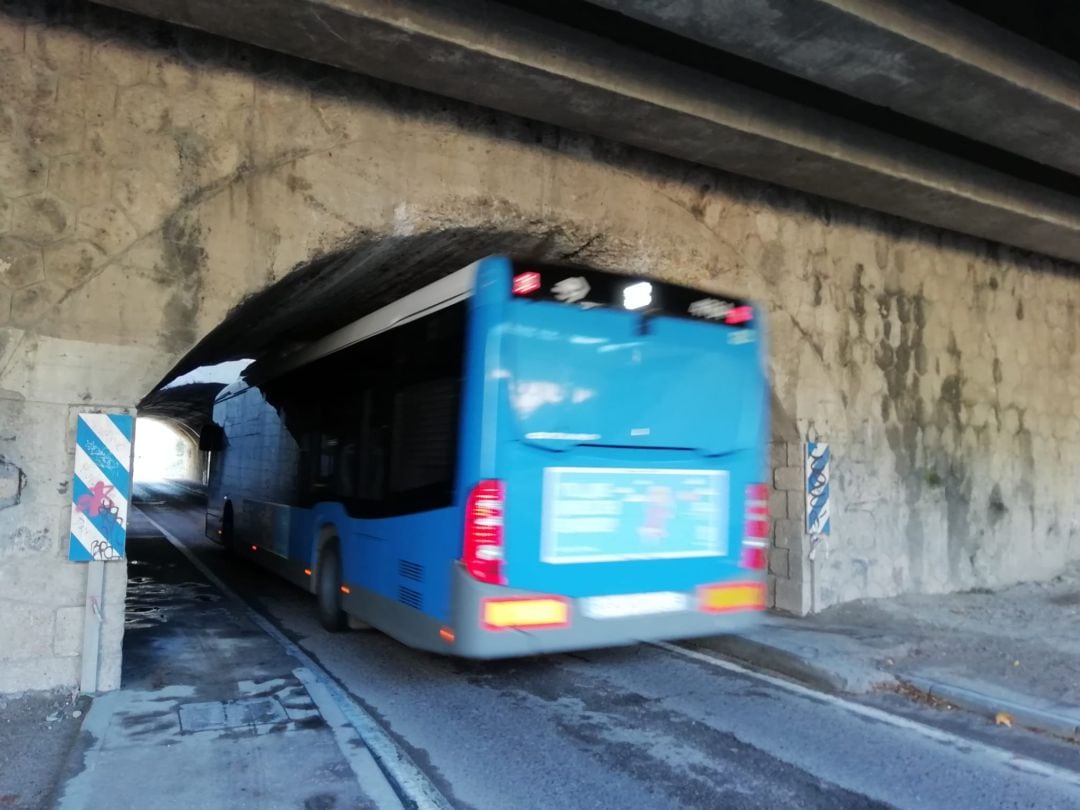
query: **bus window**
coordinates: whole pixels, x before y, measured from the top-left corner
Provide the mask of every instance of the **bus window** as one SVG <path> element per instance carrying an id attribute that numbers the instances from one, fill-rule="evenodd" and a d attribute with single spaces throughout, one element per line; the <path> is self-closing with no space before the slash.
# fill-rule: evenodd
<path id="1" fill-rule="evenodd" d="M 456 379 L 445 378 L 406 386 L 396 392 L 394 406 L 394 443 L 391 467 L 392 473 L 390 492 L 397 494 L 420 489 L 438 487 L 448 495 L 452 491 L 454 466 L 457 413 L 458 383 Z"/>

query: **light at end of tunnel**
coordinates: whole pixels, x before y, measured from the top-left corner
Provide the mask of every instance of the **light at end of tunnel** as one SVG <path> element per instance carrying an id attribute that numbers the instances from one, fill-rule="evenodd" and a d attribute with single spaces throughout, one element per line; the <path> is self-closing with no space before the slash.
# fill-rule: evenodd
<path id="1" fill-rule="evenodd" d="M 312 576 L 312 573 L 311 569 L 305 568 L 304 570 L 304 574 L 308 576 Z"/>
<path id="2" fill-rule="evenodd" d="M 340 588 L 341 592 L 345 594 L 350 594 L 351 590 L 346 586 L 342 585 Z"/>
<path id="3" fill-rule="evenodd" d="M 192 437 L 172 423 L 151 417 L 141 416 L 136 421 L 134 478 L 138 482 L 177 480 L 195 480 L 200 477 L 201 468 L 197 446 Z"/>
<path id="4" fill-rule="evenodd" d="M 442 639 L 447 643 L 450 644 L 454 643 L 456 637 L 454 631 L 450 628 L 445 626 L 440 629 L 439 634 Z"/>

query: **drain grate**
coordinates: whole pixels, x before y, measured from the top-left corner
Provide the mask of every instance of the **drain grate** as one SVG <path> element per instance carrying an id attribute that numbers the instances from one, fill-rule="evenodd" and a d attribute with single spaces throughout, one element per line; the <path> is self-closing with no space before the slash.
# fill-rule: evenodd
<path id="1" fill-rule="evenodd" d="M 262 697 L 241 699 L 227 702 L 218 701 L 186 704 L 179 707 L 178 711 L 182 731 L 189 732 L 223 729 L 288 721 L 288 717 L 283 706 L 275 698 Z"/>

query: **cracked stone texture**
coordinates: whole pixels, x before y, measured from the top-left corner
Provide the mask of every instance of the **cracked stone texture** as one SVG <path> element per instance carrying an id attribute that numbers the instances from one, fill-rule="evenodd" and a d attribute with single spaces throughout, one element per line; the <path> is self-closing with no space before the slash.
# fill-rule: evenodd
<path id="1" fill-rule="evenodd" d="M 85 569 L 65 562 L 73 414 L 89 406 L 130 407 L 236 307 L 277 281 L 347 309 L 371 303 L 360 282 L 317 262 L 359 242 L 383 256 L 438 256 L 429 265 L 440 272 L 499 248 L 543 258 L 562 258 L 758 298 L 768 310 L 775 439 L 784 450 L 775 466 L 798 469 L 789 456 L 807 439 L 829 441 L 833 449 L 833 537 L 818 565 L 813 601 L 798 492 L 782 492 L 771 584 L 777 607 L 798 612 L 859 598 L 982 587 L 1053 576 L 1080 553 L 1080 513 L 1073 488 L 1080 475 L 1080 375 L 1077 357 L 1080 280 L 1073 266 L 774 188 L 548 127 L 89 5 L 60 4 L 47 10 L 28 5 L 0 12 L 0 454 L 26 472 L 23 501 L 0 515 L 0 593 L 52 637 L 4 688 L 69 685 L 77 670 L 72 632 Z M 27 650 L 10 610 L 0 620 L 0 668 L 11 650 Z"/>

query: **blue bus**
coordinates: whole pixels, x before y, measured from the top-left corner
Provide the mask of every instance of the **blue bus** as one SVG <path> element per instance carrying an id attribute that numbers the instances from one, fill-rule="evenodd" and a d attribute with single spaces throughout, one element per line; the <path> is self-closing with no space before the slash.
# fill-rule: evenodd
<path id="1" fill-rule="evenodd" d="M 650 280 L 574 267 L 539 265 L 494 255 L 474 263 L 299 349 L 257 361 L 217 397 L 213 412 L 221 449 L 211 455 L 206 532 L 233 552 L 277 572 L 315 595 L 320 621 L 330 630 L 370 625 L 415 648 L 472 658 L 496 658 L 716 634 L 742 627 L 760 613 L 766 602 L 767 490 L 763 484 L 769 400 L 760 312 L 746 301 Z"/>

